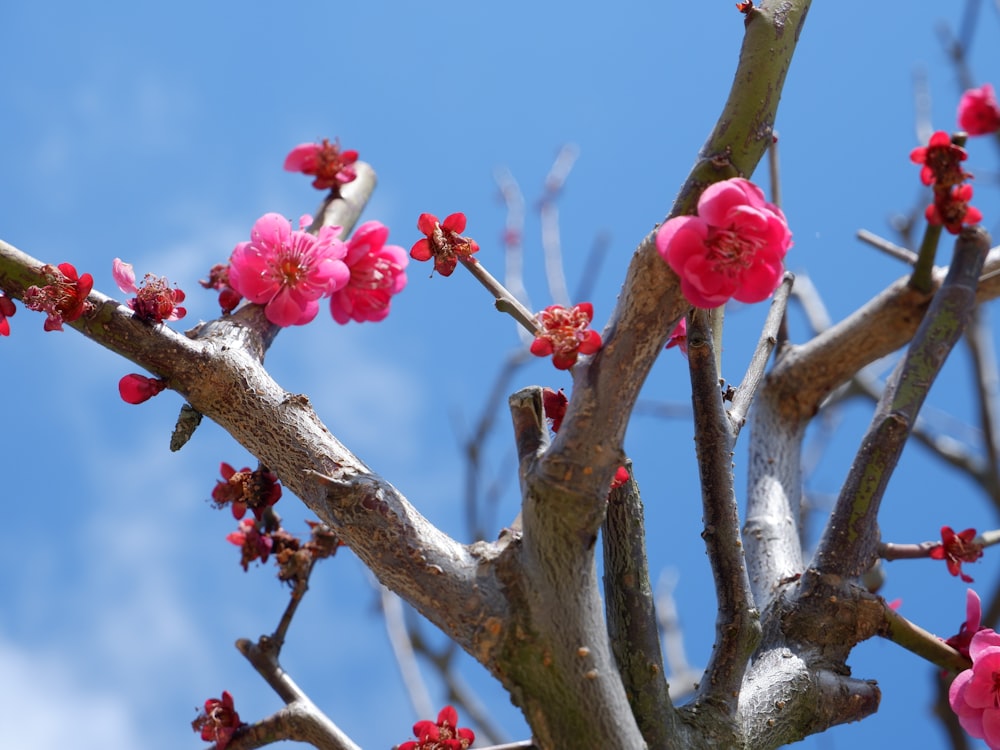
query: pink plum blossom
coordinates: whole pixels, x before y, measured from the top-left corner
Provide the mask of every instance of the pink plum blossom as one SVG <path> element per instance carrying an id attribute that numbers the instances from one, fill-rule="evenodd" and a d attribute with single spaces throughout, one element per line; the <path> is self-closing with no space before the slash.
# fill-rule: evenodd
<path id="1" fill-rule="evenodd" d="M 354 165 L 360 155 L 354 150 L 342 150 L 338 139 L 332 143 L 326 138 L 320 143 L 304 143 L 297 146 L 287 155 L 284 165 L 284 170 L 300 172 L 316 177 L 312 184 L 317 189 L 337 188 L 356 179 L 357 173 Z"/>
<path id="2" fill-rule="evenodd" d="M 353 319 L 358 322 L 382 320 L 388 315 L 392 296 L 398 293 L 405 287 L 407 280 L 404 270 L 408 263 L 407 253 L 402 247 L 385 244 L 389 234 L 388 228 L 376 221 L 369 221 L 358 227 L 347 244 L 347 253 L 344 260 L 350 271 L 350 278 L 346 285 L 334 292 L 330 300 L 332 317 L 342 325 Z"/>
<path id="3" fill-rule="evenodd" d="M 340 227 L 322 227 L 316 236 L 300 230 L 292 230 L 290 222 L 279 214 L 269 212 L 256 221 L 251 232 L 251 241 L 238 244 L 231 255 L 229 269 L 229 284 L 235 291 L 254 303 L 265 305 L 266 319 L 278 326 L 303 325 L 313 320 L 318 312 L 318 300 L 331 294 L 347 284 L 351 274 L 343 260 L 348 247 L 337 237 Z M 311 217 L 302 217 L 300 228 L 309 223 Z"/>
<path id="4" fill-rule="evenodd" d="M 962 96 L 959 104 L 957 117 L 960 128 L 973 136 L 990 134 L 1000 130 L 1000 108 L 992 85 L 987 83 L 980 87 L 967 90 Z"/>
<path id="5" fill-rule="evenodd" d="M 762 190 L 744 178 L 733 178 L 708 186 L 699 198 L 697 215 L 675 217 L 664 223 L 657 232 L 656 243 L 660 254 L 680 278 L 682 294 L 694 305 L 701 308 L 714 308 L 723 305 L 731 298 L 747 303 L 759 302 L 771 295 L 777 287 L 783 274 L 783 260 L 792 242 L 786 219 L 780 208 L 766 201 Z"/>
<path id="6" fill-rule="evenodd" d="M 535 338 L 530 347 L 530 351 L 534 356 L 544 357 L 552 355 L 554 367 L 561 370 L 569 369 L 575 364 L 580 354 L 587 355 L 594 354 L 601 348 L 602 339 L 599 333 L 588 328 L 594 316 L 592 303 L 584 302 L 569 308 L 558 305 L 552 305 L 539 312 L 536 317 L 539 327 Z"/>
<path id="7" fill-rule="evenodd" d="M 966 620 L 961 624 L 959 632 L 945 640 L 945 643 L 954 648 L 965 657 L 970 658 L 969 649 L 973 636 L 982 629 L 981 622 L 981 600 L 974 590 L 968 588 L 966 602 Z"/>
<path id="8" fill-rule="evenodd" d="M 952 709 L 956 714 L 963 729 L 971 736 L 985 740 L 988 747 L 995 750 L 1000 749 L 1000 635 L 990 629 L 981 629 L 973 635 L 969 648 L 969 654 L 973 667 L 962 672 L 953 681 L 949 690 L 949 701 Z"/>
<path id="9" fill-rule="evenodd" d="M 127 294 L 137 294 L 127 303 L 137 317 L 150 323 L 159 323 L 178 320 L 186 315 L 186 309 L 177 305 L 185 299 L 185 293 L 177 288 L 171 289 L 166 278 L 146 274 L 140 287 L 136 287 L 134 267 L 118 258 L 113 260 L 113 277 L 118 287 Z"/>

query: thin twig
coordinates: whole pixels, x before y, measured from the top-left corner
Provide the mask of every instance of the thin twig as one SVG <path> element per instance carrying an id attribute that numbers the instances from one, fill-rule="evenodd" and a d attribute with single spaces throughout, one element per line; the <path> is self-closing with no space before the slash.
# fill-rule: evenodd
<path id="1" fill-rule="evenodd" d="M 421 675 L 408 629 L 405 624 L 402 600 L 383 585 L 378 584 L 380 603 L 383 612 L 386 629 L 396 662 L 399 668 L 403 683 L 416 716 L 427 717 L 434 715 L 433 703 L 426 685 Z"/>
<path id="2" fill-rule="evenodd" d="M 554 303 L 569 307 L 570 302 L 562 259 L 559 219 L 557 200 L 580 151 L 574 144 L 567 144 L 561 148 L 545 180 L 543 196 L 539 204 L 542 231 L 541 238 L 547 280 L 551 297 Z"/>
<path id="3" fill-rule="evenodd" d="M 508 168 L 495 170 L 494 177 L 507 208 L 504 235 L 504 252 L 505 264 L 504 283 L 510 293 L 528 309 L 532 308 L 527 290 L 524 285 L 523 266 L 523 245 L 525 218 L 525 201 L 519 185 Z M 516 330 L 524 343 L 528 343 L 531 339 L 519 325 Z"/>
<path id="4" fill-rule="evenodd" d="M 916 264 L 918 257 L 917 253 L 903 247 L 897 245 L 865 229 L 859 229 L 856 234 L 857 238 L 862 241 L 883 252 L 912 266 Z"/>
<path id="5" fill-rule="evenodd" d="M 729 415 L 732 426 L 734 439 L 738 435 L 746 421 L 747 414 L 763 379 L 767 364 L 773 350 L 777 343 L 778 330 L 785 315 L 794 280 L 793 274 L 786 272 L 773 298 L 756 347 L 742 382 L 736 389 Z"/>
<path id="6" fill-rule="evenodd" d="M 975 391 L 984 446 L 983 479 L 984 490 L 991 496 L 995 507 L 1000 508 L 1000 413 L 998 405 L 1000 382 L 992 333 L 988 323 L 977 306 L 965 335 L 965 339 L 972 361 L 976 386 Z"/>
<path id="7" fill-rule="evenodd" d="M 533 314 L 500 283 L 496 278 L 492 276 L 477 259 L 459 256 L 459 262 L 488 290 L 493 294 L 497 310 L 510 315 L 531 334 L 534 335 L 540 330 Z"/>

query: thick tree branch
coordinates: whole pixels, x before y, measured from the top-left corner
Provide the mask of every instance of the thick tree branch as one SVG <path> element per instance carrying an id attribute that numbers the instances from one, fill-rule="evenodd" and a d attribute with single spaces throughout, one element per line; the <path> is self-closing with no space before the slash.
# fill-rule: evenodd
<path id="1" fill-rule="evenodd" d="M 660 750 L 670 746 L 676 720 L 663 667 L 659 629 L 646 559 L 644 512 L 638 485 L 631 473 L 631 462 L 626 463 L 630 476 L 625 484 L 611 491 L 608 500 L 608 510 L 602 535 L 604 562 L 605 604 L 612 649 L 635 717 L 649 750 Z"/>
<path id="2" fill-rule="evenodd" d="M 961 336 L 973 313 L 979 277 L 989 245 L 989 236 L 982 228 L 965 228 L 955 243 L 955 253 L 945 281 L 935 297 L 905 356 L 887 385 L 870 429 L 852 466 L 818 547 L 815 557 L 815 567 L 822 572 L 850 576 L 860 575 L 876 561 L 878 540 L 877 515 L 884 492 L 929 390 L 948 355 Z"/>

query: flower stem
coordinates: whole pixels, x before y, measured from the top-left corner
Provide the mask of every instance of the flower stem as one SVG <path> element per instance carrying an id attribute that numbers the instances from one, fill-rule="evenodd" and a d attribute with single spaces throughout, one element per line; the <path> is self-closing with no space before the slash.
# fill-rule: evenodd
<path id="1" fill-rule="evenodd" d="M 927 223 L 914 269 L 909 282 L 909 286 L 916 291 L 927 294 L 931 289 L 932 274 L 937 247 L 942 231 L 942 226 Z"/>
<path id="2" fill-rule="evenodd" d="M 483 286 L 493 294 L 496 308 L 501 312 L 509 314 L 533 336 L 537 335 L 540 329 L 533 313 L 526 308 L 494 277 L 485 268 L 478 260 L 459 256 L 458 260 Z"/>

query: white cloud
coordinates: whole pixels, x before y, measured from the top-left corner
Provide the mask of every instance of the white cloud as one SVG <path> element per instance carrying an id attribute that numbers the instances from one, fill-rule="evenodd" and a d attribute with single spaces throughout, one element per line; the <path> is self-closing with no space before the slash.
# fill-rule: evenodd
<path id="1" fill-rule="evenodd" d="M 0 703 L 6 717 L 0 729 L 0 745 L 21 750 L 51 750 L 100 748 L 104 750 L 128 750 L 145 746 L 134 716 L 122 696 L 96 689 L 87 675 L 74 672 L 73 667 L 57 654 L 43 651 L 31 651 L 0 638 Z"/>

